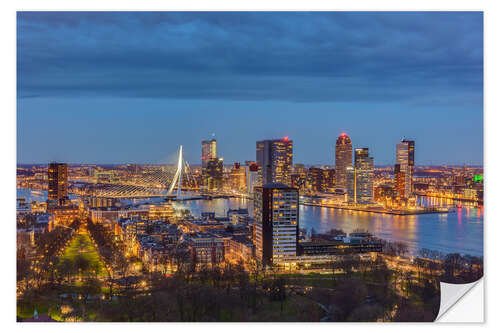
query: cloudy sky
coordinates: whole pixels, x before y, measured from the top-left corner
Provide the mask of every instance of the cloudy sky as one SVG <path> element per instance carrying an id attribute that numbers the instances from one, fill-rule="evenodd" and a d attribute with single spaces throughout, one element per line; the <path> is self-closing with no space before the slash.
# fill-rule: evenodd
<path id="1" fill-rule="evenodd" d="M 403 13 L 324 12 L 298 13 L 260 12 L 256 13 L 96 12 L 19 12 L 17 22 L 17 117 L 18 163 L 58 161 L 100 163 L 162 163 L 171 161 L 181 143 L 191 164 L 200 163 L 200 141 L 214 134 L 219 141 L 219 150 L 226 163 L 255 159 L 255 140 L 288 136 L 294 141 L 294 162 L 310 164 L 333 164 L 335 139 L 343 131 L 351 137 L 354 147 L 369 147 L 377 165 L 394 163 L 396 142 L 404 137 L 416 139 L 416 164 L 483 164 L 483 16 L 481 12 Z"/>

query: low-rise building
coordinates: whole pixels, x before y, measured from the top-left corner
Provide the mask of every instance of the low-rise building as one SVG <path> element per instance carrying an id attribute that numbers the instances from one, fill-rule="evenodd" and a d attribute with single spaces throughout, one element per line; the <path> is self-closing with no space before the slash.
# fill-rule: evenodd
<path id="1" fill-rule="evenodd" d="M 90 217 L 93 223 L 102 223 L 106 224 L 113 225 L 117 222 L 119 218 L 138 218 L 145 219 L 149 217 L 149 209 L 131 209 L 128 207 L 107 207 L 103 208 L 93 208 L 89 209 Z"/>
<path id="2" fill-rule="evenodd" d="M 249 261 L 255 257 L 255 247 L 251 240 L 247 237 L 241 236 L 234 236 L 229 240 L 230 248 L 229 252 L 232 258 L 239 259 L 243 260 L 245 262 Z"/>
<path id="3" fill-rule="evenodd" d="M 48 207 L 47 210 L 48 213 L 53 215 L 54 219 L 54 225 L 56 226 L 60 224 L 67 226 L 80 217 L 81 213 L 79 208 L 74 205 L 68 205 L 66 206 L 58 206 Z"/>
<path id="4" fill-rule="evenodd" d="M 198 265 L 212 265 L 217 264 L 224 261 L 225 257 L 224 244 L 224 240 L 221 238 L 209 233 L 194 233 L 188 235 L 187 239 L 187 243 L 191 251 L 191 256 L 192 262 Z"/>
<path id="5" fill-rule="evenodd" d="M 149 206 L 149 218 L 150 220 L 154 220 L 169 221 L 174 215 L 174 210 L 173 206 L 169 203 L 164 203 L 162 204 L 153 204 Z"/>
<path id="6" fill-rule="evenodd" d="M 344 237 L 338 237 L 328 240 L 312 241 L 299 243 L 299 255 L 304 256 L 319 256 L 355 254 L 374 252 L 381 252 L 383 246 L 382 241 L 366 233 L 352 233 L 348 236 Z"/>

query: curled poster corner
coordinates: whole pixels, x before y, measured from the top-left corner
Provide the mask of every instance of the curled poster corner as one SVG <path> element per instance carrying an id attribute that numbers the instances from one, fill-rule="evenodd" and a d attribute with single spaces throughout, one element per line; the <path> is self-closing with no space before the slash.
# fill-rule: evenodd
<path id="1" fill-rule="evenodd" d="M 484 322 L 483 309 L 483 297 L 484 293 L 483 284 L 483 279 L 467 284 L 453 284 L 440 282 L 440 290 L 441 294 L 439 315 L 436 318 L 436 322 Z"/>

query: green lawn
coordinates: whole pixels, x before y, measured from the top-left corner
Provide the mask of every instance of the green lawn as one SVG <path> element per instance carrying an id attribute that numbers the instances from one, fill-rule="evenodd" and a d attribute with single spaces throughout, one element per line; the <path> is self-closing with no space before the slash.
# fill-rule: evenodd
<path id="1" fill-rule="evenodd" d="M 87 260 L 90 264 L 89 267 L 98 267 L 99 276 L 107 276 L 106 268 L 105 268 L 104 264 L 100 258 L 96 249 L 90 239 L 88 235 L 84 234 L 77 234 L 72 240 L 70 244 L 60 258 L 61 262 L 66 259 L 66 260 L 70 260 L 74 265 L 80 256 Z"/>

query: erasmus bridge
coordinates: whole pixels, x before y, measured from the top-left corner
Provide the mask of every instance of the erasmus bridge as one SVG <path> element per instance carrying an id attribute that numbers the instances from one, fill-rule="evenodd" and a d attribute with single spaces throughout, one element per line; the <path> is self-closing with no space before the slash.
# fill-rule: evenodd
<path id="1" fill-rule="evenodd" d="M 166 165 L 157 170 L 150 170 L 137 175 L 120 180 L 119 183 L 103 183 L 92 185 L 92 195 L 101 197 L 124 198 L 174 197 L 181 198 L 181 190 L 187 190 L 196 191 L 198 188 L 190 166 L 184 158 L 182 144 L 179 149 L 178 158 L 176 166 Z"/>

